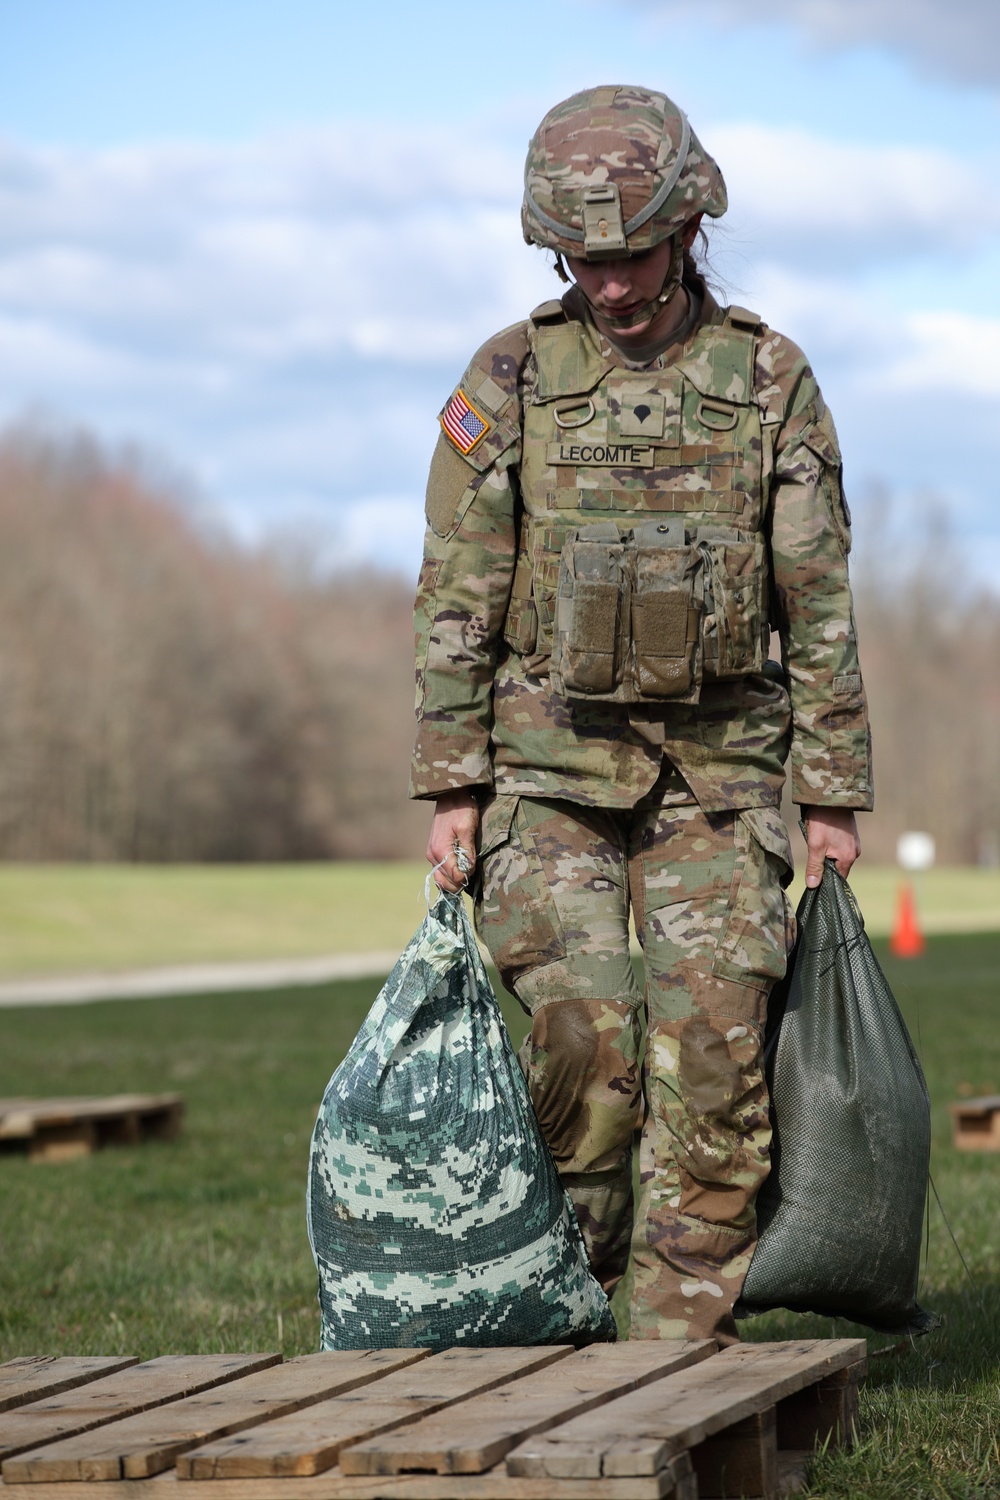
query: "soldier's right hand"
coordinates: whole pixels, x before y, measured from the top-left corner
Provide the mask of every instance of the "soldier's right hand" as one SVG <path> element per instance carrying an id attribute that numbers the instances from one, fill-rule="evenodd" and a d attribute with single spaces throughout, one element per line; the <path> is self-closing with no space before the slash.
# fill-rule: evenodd
<path id="1" fill-rule="evenodd" d="M 434 816 L 426 853 L 428 861 L 435 867 L 434 878 L 440 889 L 449 893 L 460 891 L 469 883 L 476 864 L 475 840 L 479 822 L 479 807 L 474 793 L 464 789 L 445 793 L 436 799 Z M 466 869 L 461 868 L 458 858 L 458 850 L 463 852 Z"/>

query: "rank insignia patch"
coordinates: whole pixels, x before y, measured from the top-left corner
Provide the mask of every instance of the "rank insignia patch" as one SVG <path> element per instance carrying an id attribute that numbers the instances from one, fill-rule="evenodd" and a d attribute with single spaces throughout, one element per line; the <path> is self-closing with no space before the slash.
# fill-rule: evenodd
<path id="1" fill-rule="evenodd" d="M 490 428 L 490 422 L 477 411 L 468 401 L 463 391 L 459 389 L 448 403 L 440 419 L 444 431 L 454 444 L 464 455 L 471 451 Z"/>

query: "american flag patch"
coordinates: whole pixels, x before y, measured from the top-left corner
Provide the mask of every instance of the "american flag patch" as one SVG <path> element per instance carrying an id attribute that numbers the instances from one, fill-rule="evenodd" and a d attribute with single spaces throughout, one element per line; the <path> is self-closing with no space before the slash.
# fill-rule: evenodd
<path id="1" fill-rule="evenodd" d="M 468 454 L 476 445 L 489 429 L 490 423 L 468 401 L 463 391 L 459 389 L 446 406 L 440 420 L 444 431 L 459 450 L 464 454 Z"/>

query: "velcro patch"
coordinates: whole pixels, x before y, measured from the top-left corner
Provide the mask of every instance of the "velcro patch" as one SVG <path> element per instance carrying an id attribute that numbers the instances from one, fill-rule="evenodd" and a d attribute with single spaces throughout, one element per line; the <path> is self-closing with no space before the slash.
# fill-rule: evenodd
<path id="1" fill-rule="evenodd" d="M 469 401 L 460 388 L 450 400 L 441 415 L 440 421 L 444 432 L 462 454 L 470 453 L 490 429 L 491 423 Z"/>

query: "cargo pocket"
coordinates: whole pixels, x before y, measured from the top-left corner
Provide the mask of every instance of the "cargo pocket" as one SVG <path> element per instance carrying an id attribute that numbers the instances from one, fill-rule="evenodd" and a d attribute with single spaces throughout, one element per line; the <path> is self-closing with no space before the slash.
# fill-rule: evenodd
<path id="1" fill-rule="evenodd" d="M 736 863 L 730 907 L 720 934 L 712 972 L 717 976 L 760 989 L 783 977 L 795 936 L 795 915 L 784 890 L 792 876 L 792 858 L 788 832 L 777 809 L 766 807 L 739 810 L 735 821 Z"/>
<path id="2" fill-rule="evenodd" d="M 566 947 L 560 918 L 518 796 L 497 794 L 484 806 L 480 827 L 480 883 L 475 906 L 475 928 L 488 950 L 505 987 L 516 995 L 519 978 L 527 972 L 565 957 Z"/>

